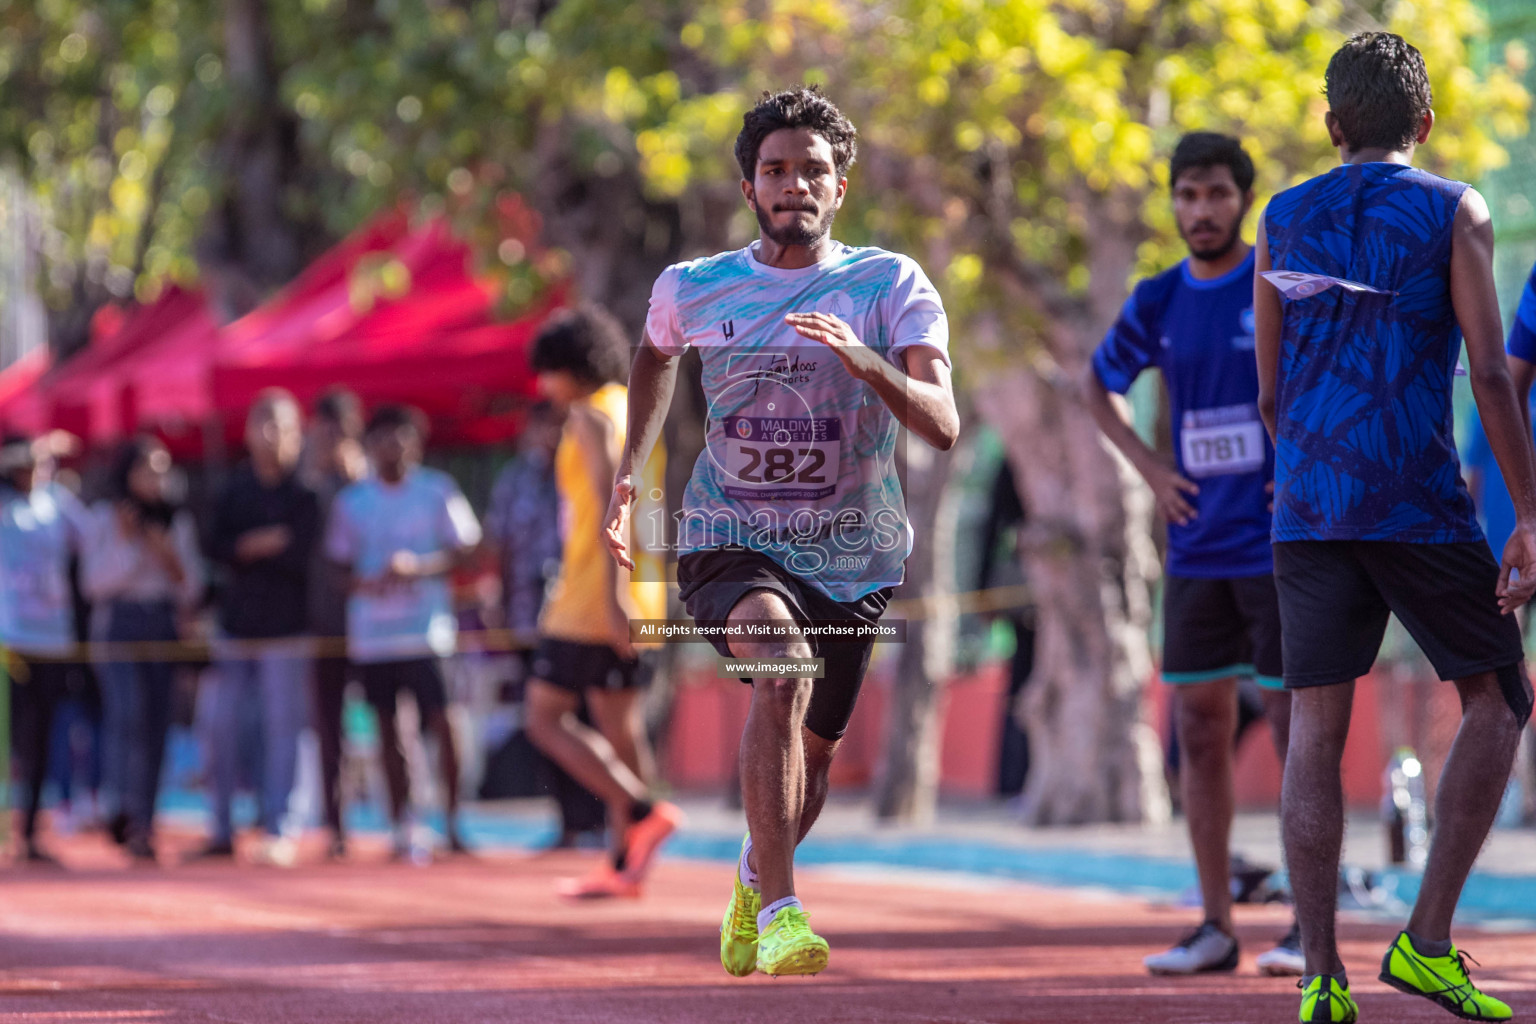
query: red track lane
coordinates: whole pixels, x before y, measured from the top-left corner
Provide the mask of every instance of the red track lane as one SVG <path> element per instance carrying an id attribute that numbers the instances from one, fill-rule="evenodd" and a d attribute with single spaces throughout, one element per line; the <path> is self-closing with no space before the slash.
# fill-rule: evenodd
<path id="1" fill-rule="evenodd" d="M 552 894 L 555 878 L 586 869 L 589 857 L 493 855 L 420 868 L 383 864 L 379 848 L 364 849 L 351 865 L 309 865 L 292 871 L 234 866 L 127 869 L 93 839 L 69 845 L 70 873 L 35 869 L 0 871 L 0 1024 L 55 1021 L 430 1024 L 437 1022 L 672 1022 L 676 1024 L 852 1022 L 1294 1022 L 1298 995 L 1291 981 L 1257 977 L 1251 959 L 1287 926 L 1284 910 L 1263 907 L 1239 915 L 1245 961 L 1235 978 L 1153 979 L 1141 972 L 1140 957 L 1178 937 L 1191 915 L 1130 900 L 1013 884 L 947 886 L 853 880 L 849 873 L 801 872 L 801 894 L 832 949 L 831 968 L 817 979 L 731 979 L 718 966 L 716 931 L 730 880 L 728 867 L 663 860 L 644 900 L 572 905 Z M 1390 926 L 1345 926 L 1345 952 L 1365 1022 L 1448 1022 L 1451 1016 L 1374 981 Z M 1536 936 L 1463 932 L 1459 938 L 1484 963 L 1476 977 L 1529 1021 L 1536 1015 Z"/>

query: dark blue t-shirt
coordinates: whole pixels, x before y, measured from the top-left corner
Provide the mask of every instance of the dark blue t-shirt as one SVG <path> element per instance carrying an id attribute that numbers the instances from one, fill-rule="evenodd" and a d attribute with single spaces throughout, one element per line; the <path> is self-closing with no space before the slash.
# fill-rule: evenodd
<path id="1" fill-rule="evenodd" d="M 1226 579 L 1272 573 L 1267 484 L 1273 473 L 1273 453 L 1258 414 L 1252 305 L 1254 264 L 1252 252 L 1241 265 L 1218 279 L 1195 280 L 1185 262 L 1138 285 L 1092 359 L 1097 376 L 1108 390 L 1124 394 L 1143 369 L 1156 366 L 1163 373 L 1169 392 L 1177 470 L 1200 486 L 1200 494 L 1185 497 L 1199 514 L 1187 525 L 1169 524 L 1168 574 L 1178 576 Z"/>
<path id="2" fill-rule="evenodd" d="M 1465 466 L 1481 474 L 1481 491 L 1477 504 L 1484 533 L 1495 558 L 1501 557 L 1503 548 L 1513 531 L 1516 521 L 1514 506 L 1501 471 L 1493 455 L 1479 416 L 1474 411 L 1464 457 Z M 1536 364 L 1536 266 L 1531 274 L 1522 292 L 1506 345 L 1509 354 Z M 1536 423 L 1536 389 L 1529 395 L 1532 418 Z"/>
<path id="3" fill-rule="evenodd" d="M 1461 472 L 1454 441 L 1451 394 L 1462 339 L 1450 295 L 1450 260 L 1454 215 L 1467 186 L 1406 165 L 1380 162 L 1341 166 L 1274 196 L 1264 217 L 1273 268 L 1345 279 L 1389 294 L 1368 293 L 1333 287 L 1304 298 L 1284 299 L 1278 387 L 1274 540 L 1358 540 L 1430 543 L 1475 542 L 1483 540 Z"/>
<path id="4" fill-rule="evenodd" d="M 1480 492 L 1476 503 L 1481 525 L 1488 544 L 1495 558 L 1499 558 L 1515 527 L 1517 519 L 1513 501 L 1508 491 L 1505 479 L 1492 451 L 1480 418 L 1474 408 L 1462 462 L 1466 468 L 1481 475 Z M 1532 419 L 1536 423 L 1536 390 L 1530 395 Z"/>
<path id="5" fill-rule="evenodd" d="M 1522 292 L 1508 338 L 1506 346 L 1508 353 L 1531 363 L 1536 363 L 1536 266 L 1533 266 L 1531 274 Z"/>

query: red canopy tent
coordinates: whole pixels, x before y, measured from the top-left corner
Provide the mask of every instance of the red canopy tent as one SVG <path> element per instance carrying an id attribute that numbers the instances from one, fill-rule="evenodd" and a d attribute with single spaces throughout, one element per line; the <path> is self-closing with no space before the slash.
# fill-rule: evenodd
<path id="1" fill-rule="evenodd" d="M 338 384 L 355 390 L 367 406 L 396 401 L 421 408 L 432 420 L 434 442 L 452 444 L 488 444 L 515 435 L 534 390 L 525 350 L 540 322 L 563 301 L 563 289 L 556 289 L 515 322 L 495 322 L 493 284 L 473 275 L 467 246 L 455 239 L 442 217 L 413 224 L 405 212 L 394 211 L 373 221 L 328 251 L 278 295 L 235 323 L 219 327 L 200 292 L 171 288 L 156 301 L 124 314 L 122 325 L 61 366 L 19 382 L 11 402 L 0 379 L 0 410 L 35 428 L 62 427 L 97 445 L 152 428 L 185 455 L 238 442 L 250 401 L 265 387 L 287 387 L 305 404 Z M 502 212 L 520 235 L 537 230 L 524 210 L 517 203 Z"/>
<path id="2" fill-rule="evenodd" d="M 370 223 L 326 253 L 287 288 L 247 316 L 211 333 L 190 327 L 141 352 L 121 370 L 131 407 L 140 426 L 151 426 L 186 449 L 202 448 L 206 442 L 237 444 L 247 408 L 262 388 L 284 387 L 307 406 L 323 391 L 339 385 L 353 389 L 368 407 L 391 401 L 417 406 L 430 417 L 437 444 L 492 443 L 515 435 L 534 389 L 524 350 L 537 326 L 561 300 L 560 290 L 511 324 L 494 321 L 494 291 L 489 282 L 472 276 L 469 251 L 438 217 L 413 226 L 405 213 L 393 212 Z"/>
<path id="3" fill-rule="evenodd" d="M 360 258 L 369 253 L 386 250 L 403 236 L 407 222 L 402 214 L 377 219 L 329 250 L 274 298 L 228 327 L 222 328 L 211 319 L 189 321 L 117 368 L 116 376 L 138 429 L 155 429 L 180 450 L 198 452 L 208 439 L 209 427 L 221 442 L 225 429 L 212 395 L 213 366 L 232 341 L 232 332 L 259 333 L 284 323 L 302 323 L 303 312 L 345 293 L 347 278 Z"/>
<path id="4" fill-rule="evenodd" d="M 52 366 L 51 351 L 45 346 L 38 346 L 0 372 L 0 429 L 38 435 L 47 429 L 46 411 L 35 395 L 37 384 Z"/>
<path id="5" fill-rule="evenodd" d="M 398 401 L 416 406 L 430 417 L 436 443 L 490 443 L 516 434 L 522 409 L 533 396 L 533 380 L 527 365 L 526 347 L 538 325 L 562 299 L 558 293 L 510 324 L 491 321 L 495 293 L 488 282 L 471 277 L 468 248 L 453 238 L 443 220 L 432 220 L 405 235 L 384 254 L 409 276 L 409 290 L 391 297 L 358 285 L 355 277 L 305 303 L 292 305 L 284 316 L 247 324 L 256 314 L 230 327 L 213 370 L 213 405 L 227 417 L 239 417 L 262 388 L 287 387 L 306 403 L 331 386 L 342 384 L 357 392 L 367 405 Z"/>
<path id="6" fill-rule="evenodd" d="M 212 327 L 201 292 L 172 285 L 154 301 L 125 312 L 110 306 L 111 315 L 99 316 L 96 323 L 109 325 L 94 336 L 85 349 L 63 363 L 46 367 L 6 400 L 4 414 L 7 424 L 36 434 L 50 429 L 65 429 L 91 444 L 106 444 L 137 429 L 131 409 L 124 404 L 120 384 L 121 369 L 135 356 L 175 332 L 199 322 Z"/>

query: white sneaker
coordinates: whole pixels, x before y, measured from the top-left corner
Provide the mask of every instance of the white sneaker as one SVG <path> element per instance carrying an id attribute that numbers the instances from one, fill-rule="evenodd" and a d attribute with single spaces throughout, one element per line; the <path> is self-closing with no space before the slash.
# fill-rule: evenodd
<path id="1" fill-rule="evenodd" d="M 1300 946 L 1299 924 L 1293 922 L 1290 930 L 1273 948 L 1259 955 L 1256 961 L 1257 966 L 1261 973 L 1271 976 L 1303 976 L 1305 972 L 1305 959 Z"/>
<path id="2" fill-rule="evenodd" d="M 1145 957 L 1143 962 L 1147 970 L 1154 975 L 1185 975 L 1207 972 L 1232 971 L 1238 966 L 1239 947 L 1235 938 L 1225 933 L 1212 923 L 1206 922 L 1180 940 L 1178 944 L 1164 952 Z"/>
<path id="3" fill-rule="evenodd" d="M 407 863 L 417 866 L 427 866 L 433 863 L 434 855 L 434 846 L 431 832 L 423 827 L 411 823 L 398 826 L 393 837 L 391 859 L 400 863 Z"/>
<path id="4" fill-rule="evenodd" d="M 255 850 L 253 856 L 253 862 L 260 865 L 282 868 L 291 868 L 297 865 L 299 854 L 298 842 L 290 836 L 266 836 Z"/>

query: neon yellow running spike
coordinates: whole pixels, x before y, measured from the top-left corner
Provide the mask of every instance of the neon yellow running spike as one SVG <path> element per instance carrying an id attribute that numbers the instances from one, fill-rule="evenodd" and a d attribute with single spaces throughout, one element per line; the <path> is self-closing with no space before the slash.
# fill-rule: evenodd
<path id="1" fill-rule="evenodd" d="M 829 948 L 826 941 L 812 932 L 809 926 L 806 913 L 797 907 L 789 906 L 778 911 L 759 937 L 757 952 L 757 970 L 772 976 L 797 975 L 814 975 L 825 969 L 829 958 Z"/>
<path id="2" fill-rule="evenodd" d="M 1505 1003 L 1480 991 L 1471 983 L 1466 967 L 1466 957 L 1453 946 L 1446 956 L 1426 956 L 1417 951 L 1406 932 L 1400 933 L 1383 958 L 1380 980 L 1402 992 L 1431 1000 L 1459 1018 L 1475 1021 L 1508 1021 L 1512 1019 L 1512 1010 Z"/>
<path id="3" fill-rule="evenodd" d="M 1304 991 L 1299 1016 L 1300 1024 L 1354 1024 L 1358 1018 L 1358 1007 L 1349 992 L 1347 984 L 1330 975 L 1315 975 L 1310 982 L 1298 980 L 1297 987 Z"/>
<path id="4" fill-rule="evenodd" d="M 720 960 L 727 973 L 737 977 L 747 977 L 757 970 L 759 936 L 757 924 L 757 914 L 761 908 L 759 892 L 742 884 L 738 872 L 733 881 L 733 892 L 725 913 L 720 932 Z"/>

